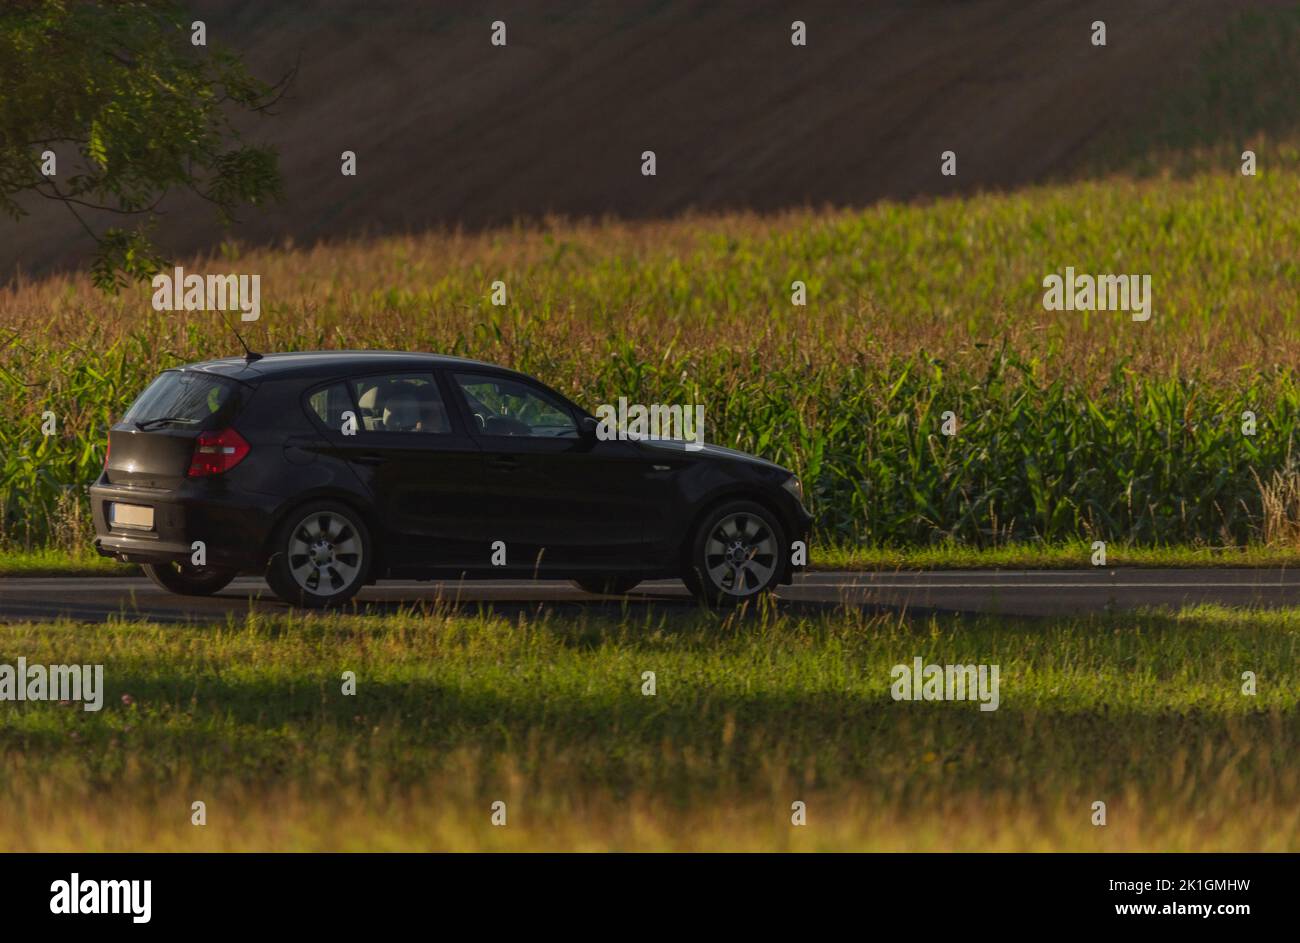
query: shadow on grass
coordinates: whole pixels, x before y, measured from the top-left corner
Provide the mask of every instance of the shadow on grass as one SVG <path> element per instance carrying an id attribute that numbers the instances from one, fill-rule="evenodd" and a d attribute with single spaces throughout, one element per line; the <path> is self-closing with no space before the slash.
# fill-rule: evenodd
<path id="1" fill-rule="evenodd" d="M 1023 709 L 1004 703 L 997 712 L 980 712 L 975 702 L 896 702 L 887 693 L 783 692 L 693 688 L 689 697 L 642 697 L 631 681 L 626 692 L 567 687 L 560 693 L 523 685 L 502 692 L 487 684 L 475 689 L 423 679 L 396 681 L 363 679 L 357 697 L 340 697 L 335 679 L 304 677 L 292 685 L 259 680 L 227 681 L 210 677 L 159 679 L 155 672 L 114 670 L 105 714 L 79 714 L 72 731 L 60 723 L 0 731 L 0 753 L 20 752 L 27 770 L 75 762 L 87 778 L 108 784 L 121 774 L 172 776 L 182 769 L 201 776 L 236 776 L 246 781 L 348 777 L 414 785 L 423 777 L 467 762 L 474 776 L 496 777 L 501 760 L 527 778 L 569 778 L 619 789 L 707 790 L 815 774 L 819 784 L 872 783 L 891 790 L 942 785 L 987 788 L 1082 779 L 1099 788 L 1119 789 L 1161 781 L 1175 768 L 1186 789 L 1213 782 L 1230 759 L 1234 779 L 1266 789 L 1300 778 L 1290 746 L 1300 734 L 1296 716 L 1260 712 L 1229 716 L 1201 710 L 1079 708 Z M 136 701 L 124 731 L 119 696 L 128 691 Z"/>

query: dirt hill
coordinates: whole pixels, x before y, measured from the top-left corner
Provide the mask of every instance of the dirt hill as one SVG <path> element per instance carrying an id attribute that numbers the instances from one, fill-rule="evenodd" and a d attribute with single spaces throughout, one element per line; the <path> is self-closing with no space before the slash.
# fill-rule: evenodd
<path id="1" fill-rule="evenodd" d="M 195 4 L 211 38 L 241 50 L 264 79 L 299 65 L 297 80 L 277 116 L 253 124 L 252 135 L 279 147 L 288 193 L 283 203 L 267 211 L 247 211 L 238 239 L 304 242 L 339 236 L 453 226 L 477 227 L 545 214 L 654 217 L 695 210 L 865 204 L 878 200 L 1029 184 L 1069 170 L 1098 137 L 1127 129 L 1192 70 L 1203 47 L 1241 10 L 1284 5 L 1272 0 L 1182 0 L 914 2 L 581 3 L 551 4 L 500 2 L 492 5 L 336 0 L 309 14 L 293 4 L 216 0 Z M 62 207 L 31 205 L 34 215 L 16 226 L 4 220 L 0 275 L 80 263 L 91 248 Z M 222 240 L 203 207 L 175 201 L 159 236 L 179 255 Z M 342 177 L 338 160 L 345 149 L 358 153 L 358 176 Z M 498 18 L 508 25 L 505 48 L 490 45 L 490 23 Z M 958 177 L 939 175 L 940 153 L 958 153 Z M 657 176 L 641 176 L 641 153 L 656 151 Z M 807 24 L 807 47 L 791 45 L 791 22 Z M 1106 23 L 1107 46 L 1089 42 L 1094 19 Z"/>

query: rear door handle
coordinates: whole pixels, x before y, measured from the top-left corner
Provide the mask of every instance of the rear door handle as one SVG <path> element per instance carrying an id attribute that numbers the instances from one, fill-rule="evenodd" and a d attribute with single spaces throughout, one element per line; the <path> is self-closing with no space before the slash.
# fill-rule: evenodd
<path id="1" fill-rule="evenodd" d="M 488 463 L 489 467 L 501 470 L 513 470 L 518 468 L 518 460 L 515 456 L 507 455 L 499 455 L 488 458 Z"/>
<path id="2" fill-rule="evenodd" d="M 383 465 L 387 460 L 384 456 L 378 453 L 368 452 L 354 456 L 353 460 L 359 464 L 372 465 Z"/>

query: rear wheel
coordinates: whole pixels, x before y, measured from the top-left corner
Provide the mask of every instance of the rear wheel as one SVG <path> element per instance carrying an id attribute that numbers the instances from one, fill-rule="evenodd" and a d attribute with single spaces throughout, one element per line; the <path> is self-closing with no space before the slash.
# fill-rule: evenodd
<path id="1" fill-rule="evenodd" d="M 236 569 L 212 566 L 196 566 L 189 563 L 170 562 L 159 564 L 143 564 L 142 567 L 150 580 L 159 587 L 173 593 L 194 596 L 204 596 L 216 593 L 229 584 L 236 575 Z"/>
<path id="2" fill-rule="evenodd" d="M 347 506 L 334 502 L 320 500 L 294 510 L 279 527 L 272 539 L 272 550 L 265 579 L 278 597 L 292 605 L 317 608 L 341 604 L 353 597 L 365 583 L 371 558 L 371 543 L 368 529 L 360 515 Z"/>
<path id="3" fill-rule="evenodd" d="M 786 567 L 788 550 L 783 531 L 776 517 L 764 507 L 752 501 L 737 500 L 723 504 L 708 514 L 698 527 L 692 543 L 685 583 L 696 596 L 713 605 L 736 605 L 755 598 L 774 589 Z"/>
<path id="4" fill-rule="evenodd" d="M 574 585 L 586 592 L 598 595 L 624 595 L 641 582 L 639 578 L 623 576 L 604 576 L 600 577 L 585 577 L 573 580 Z"/>

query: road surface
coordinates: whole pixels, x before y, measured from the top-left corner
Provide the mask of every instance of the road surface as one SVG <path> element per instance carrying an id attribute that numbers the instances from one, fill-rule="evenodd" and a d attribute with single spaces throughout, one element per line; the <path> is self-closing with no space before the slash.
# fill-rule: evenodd
<path id="1" fill-rule="evenodd" d="M 810 572 L 778 594 L 785 607 L 794 611 L 832 611 L 846 606 L 881 611 L 989 613 L 1012 616 L 1051 616 L 1126 610 L 1149 606 L 1181 607 L 1201 603 L 1264 607 L 1300 606 L 1300 572 L 1278 569 L 1103 569 L 1059 571 Z M 286 610 L 259 578 L 240 578 L 215 597 L 181 597 L 159 590 L 143 577 L 0 578 L 0 621 L 70 619 L 93 622 L 128 616 L 166 622 L 213 622 L 255 611 L 270 613 Z M 353 602 L 363 612 L 381 612 L 431 605 L 440 600 L 471 611 L 482 607 L 509 613 L 547 609 L 564 612 L 600 609 L 618 611 L 621 607 L 689 609 L 695 605 L 678 581 L 645 582 L 625 598 L 591 596 L 565 583 L 505 580 L 488 582 L 438 582 L 386 581 L 366 589 Z"/>

